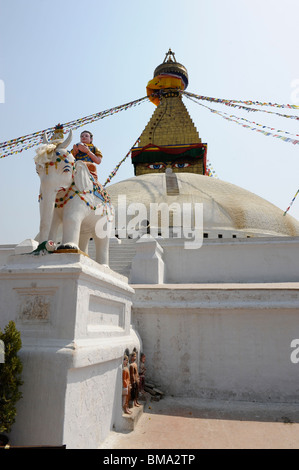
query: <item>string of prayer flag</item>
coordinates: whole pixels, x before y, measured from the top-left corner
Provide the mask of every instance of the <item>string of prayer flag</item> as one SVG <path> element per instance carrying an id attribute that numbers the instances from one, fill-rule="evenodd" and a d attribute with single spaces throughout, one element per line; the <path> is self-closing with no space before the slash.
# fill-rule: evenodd
<path id="1" fill-rule="evenodd" d="M 297 196 L 299 192 L 299 189 L 298 189 L 289 206 L 285 211 L 283 215 L 285 216 L 289 210 Z"/>
<path id="2" fill-rule="evenodd" d="M 289 137 L 279 134 L 282 133 L 299 137 L 299 134 L 292 134 L 286 131 L 281 130 L 277 130 L 274 128 L 250 121 L 246 120 L 245 118 L 239 117 L 232 115 L 228 115 L 227 113 L 218 111 L 207 106 L 203 104 L 193 100 L 190 96 L 186 95 L 189 99 L 195 102 L 199 105 L 209 110 L 213 113 L 218 115 L 229 121 L 234 122 L 240 125 L 245 128 L 259 132 L 266 136 L 269 136 L 281 139 L 285 142 L 291 143 L 295 145 L 299 143 L 299 139 L 293 139 Z M 242 124 L 244 123 L 240 121 L 245 121 L 251 124 L 254 124 L 254 127 L 247 124 Z M 270 132 L 264 129 L 268 129 L 275 132 Z"/>
<path id="3" fill-rule="evenodd" d="M 250 101 L 242 101 L 230 100 L 208 97 L 184 91 L 179 91 L 183 94 L 187 96 L 192 97 L 199 100 L 209 101 L 210 102 L 223 104 L 227 106 L 235 107 L 236 108 L 245 110 L 249 112 L 261 112 L 278 115 L 278 116 L 292 119 L 299 120 L 299 116 L 293 115 L 289 115 L 267 110 L 248 107 L 243 105 L 254 104 L 262 106 L 267 106 L 294 109 L 299 109 L 299 106 L 295 105 L 281 105 L 269 103 L 263 103 L 255 101 L 256 102 Z"/>
<path id="4" fill-rule="evenodd" d="M 44 132 L 50 135 L 54 133 L 55 127 L 51 127 L 40 131 L 0 143 L 0 158 L 2 158 L 22 152 L 42 143 Z M 115 114 L 121 111 L 126 110 L 134 106 L 138 105 L 146 100 L 149 100 L 148 96 L 132 101 L 128 103 L 81 118 L 68 122 L 63 124 L 64 133 L 74 130 L 85 125 Z"/>

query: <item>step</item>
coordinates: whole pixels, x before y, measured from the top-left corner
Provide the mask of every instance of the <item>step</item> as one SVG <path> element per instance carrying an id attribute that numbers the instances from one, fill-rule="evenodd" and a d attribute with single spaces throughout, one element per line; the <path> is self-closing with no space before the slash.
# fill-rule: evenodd
<path id="1" fill-rule="evenodd" d="M 121 243 L 111 242 L 109 248 L 109 265 L 111 269 L 125 276 L 125 277 L 129 277 L 131 268 L 132 261 L 136 253 L 136 240 L 125 239 L 121 239 Z M 95 248 L 94 243 L 92 240 L 89 244 L 89 256 L 93 259 L 95 259 Z"/>
<path id="2" fill-rule="evenodd" d="M 138 422 L 150 400 L 150 395 L 147 393 L 142 394 L 138 399 L 140 406 L 138 407 L 134 406 L 133 407 L 131 402 L 129 408 L 131 412 L 132 410 L 132 414 L 128 414 L 124 413 L 122 415 L 121 429 L 115 430 L 118 431 L 133 431 L 135 428 Z"/>

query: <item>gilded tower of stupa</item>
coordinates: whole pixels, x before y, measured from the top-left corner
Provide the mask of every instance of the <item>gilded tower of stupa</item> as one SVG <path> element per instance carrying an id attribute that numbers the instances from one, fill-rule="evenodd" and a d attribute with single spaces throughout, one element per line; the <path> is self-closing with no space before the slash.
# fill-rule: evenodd
<path id="1" fill-rule="evenodd" d="M 136 176 L 151 173 L 165 172 L 168 167 L 174 172 L 189 172 L 203 175 L 206 174 L 206 160 L 207 144 L 202 143 L 200 136 L 182 100 L 181 90 L 185 90 L 188 85 L 188 74 L 186 68 L 176 61 L 174 53 L 169 49 L 162 64 L 156 67 L 153 78 L 147 85 L 147 94 L 156 107 L 152 116 L 141 135 L 138 147 L 132 148 L 132 161 Z"/>

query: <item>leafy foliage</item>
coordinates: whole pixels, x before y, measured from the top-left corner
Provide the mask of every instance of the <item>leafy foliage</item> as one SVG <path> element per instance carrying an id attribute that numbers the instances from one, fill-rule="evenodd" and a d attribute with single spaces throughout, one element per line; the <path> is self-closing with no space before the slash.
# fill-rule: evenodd
<path id="1" fill-rule="evenodd" d="M 22 393 L 18 389 L 23 383 L 21 376 L 23 366 L 21 361 L 17 354 L 22 345 L 20 334 L 17 329 L 14 322 L 10 321 L 5 328 L 3 333 L 0 328 L 0 340 L 4 341 L 5 349 L 5 362 L 0 364 L 0 433 L 9 433 L 15 421 L 16 411 L 16 402 L 22 397 Z"/>

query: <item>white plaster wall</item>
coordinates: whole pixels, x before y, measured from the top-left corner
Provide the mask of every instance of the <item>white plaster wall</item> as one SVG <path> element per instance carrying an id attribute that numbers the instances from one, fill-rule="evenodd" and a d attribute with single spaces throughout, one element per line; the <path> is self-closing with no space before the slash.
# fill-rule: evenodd
<path id="1" fill-rule="evenodd" d="M 15 245 L 0 245 L 0 266 L 5 264 L 7 261 L 10 255 L 14 254 L 15 249 Z"/>
<path id="2" fill-rule="evenodd" d="M 291 341 L 298 336 L 299 312 L 299 285 L 224 285 L 218 286 L 205 285 L 159 287 L 155 286 L 135 286 L 135 294 L 132 318 L 143 339 L 144 351 L 146 355 L 148 379 L 160 386 L 165 393 L 176 396 L 185 396 L 234 400 L 273 401 L 298 402 L 299 391 L 298 366 L 290 361 Z"/>
<path id="3" fill-rule="evenodd" d="M 88 449 L 97 448 L 101 442 L 105 439 L 115 423 L 116 413 L 121 413 L 121 367 L 119 357 L 118 359 L 87 367 L 75 369 L 69 369 L 67 380 L 68 384 L 66 396 L 65 411 L 65 424 L 63 441 L 68 443 L 68 448 L 80 448 Z"/>
<path id="4" fill-rule="evenodd" d="M 24 344 L 19 354 L 23 364 L 22 379 L 24 383 L 21 389 L 23 396 L 17 404 L 17 408 L 16 421 L 12 428 L 10 436 L 10 441 L 11 445 L 31 446 L 40 445 L 55 445 L 59 446 L 66 443 L 63 440 L 63 431 L 65 416 L 64 406 L 67 383 L 66 372 L 71 365 L 72 359 L 71 354 L 66 354 L 58 345 L 50 344 L 29 345 Z"/>
<path id="5" fill-rule="evenodd" d="M 159 241 L 163 248 L 163 254 L 165 283 L 182 283 L 263 282 L 294 282 L 299 281 L 299 237 L 276 237 L 264 238 L 205 240 L 201 248 L 197 249 L 185 249 L 184 240 L 164 240 Z"/>

